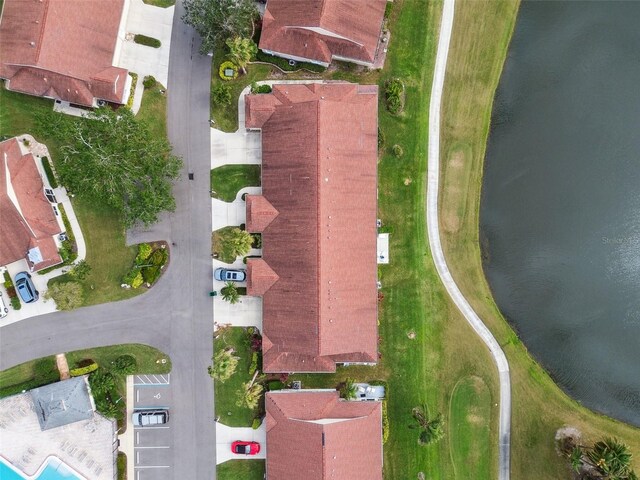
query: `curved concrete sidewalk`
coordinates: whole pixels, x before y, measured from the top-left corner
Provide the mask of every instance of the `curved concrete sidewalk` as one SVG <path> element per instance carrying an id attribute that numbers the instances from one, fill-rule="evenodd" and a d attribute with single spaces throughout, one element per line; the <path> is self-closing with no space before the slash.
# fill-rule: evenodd
<path id="1" fill-rule="evenodd" d="M 454 16 L 455 0 L 445 0 L 443 10 L 431 95 L 429 117 L 427 207 L 427 224 L 430 249 L 439 275 L 447 291 L 470 325 L 488 347 L 498 368 L 500 384 L 499 441 L 499 480 L 508 480 L 510 475 L 510 439 L 511 399 L 509 366 L 505 355 L 497 341 L 470 305 L 458 287 L 448 268 L 441 244 L 440 237 L 438 211 L 440 152 L 440 113 L 443 87 Z"/>

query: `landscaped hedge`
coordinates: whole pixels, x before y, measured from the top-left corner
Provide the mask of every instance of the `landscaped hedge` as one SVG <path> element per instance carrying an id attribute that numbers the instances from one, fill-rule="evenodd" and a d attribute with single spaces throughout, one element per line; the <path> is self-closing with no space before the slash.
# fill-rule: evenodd
<path id="1" fill-rule="evenodd" d="M 251 93 L 254 94 L 267 94 L 272 92 L 272 88 L 269 84 L 265 84 L 259 85 L 255 82 L 254 81 L 251 85 Z"/>
<path id="2" fill-rule="evenodd" d="M 382 435 L 383 445 L 387 442 L 390 432 L 388 416 L 387 400 L 382 400 Z"/>
<path id="3" fill-rule="evenodd" d="M 385 84 L 385 93 L 386 105 L 389 112 L 393 114 L 397 114 L 401 113 L 404 107 L 404 85 L 398 78 L 388 80 Z"/>
<path id="4" fill-rule="evenodd" d="M 71 376 L 71 377 L 75 377 L 85 375 L 90 373 L 98 369 L 98 364 L 94 361 L 88 365 L 83 367 L 72 369 L 69 372 Z"/>
<path id="5" fill-rule="evenodd" d="M 255 351 L 252 354 L 251 361 L 249 369 L 249 375 L 253 375 L 256 371 L 258 368 L 259 352 Z"/>
<path id="6" fill-rule="evenodd" d="M 298 62 L 293 66 L 289 64 L 289 60 L 279 57 L 267 54 L 260 50 L 259 50 L 256 56 L 256 60 L 262 62 L 270 63 L 287 72 L 297 71 L 303 69 L 316 73 L 322 73 L 326 71 L 326 67 L 317 64 L 305 62 Z"/>
<path id="7" fill-rule="evenodd" d="M 41 159 L 43 167 L 51 188 L 57 188 L 58 186 L 57 180 L 54 174 L 49 160 L 48 157 L 45 156 L 41 158 Z"/>
<path id="8" fill-rule="evenodd" d="M 127 108 L 131 109 L 133 105 L 135 89 L 137 84 L 138 79 L 138 75 L 135 73 L 131 73 L 131 72 L 128 74 L 132 77 L 132 81 L 128 99 L 126 106 Z"/>
<path id="9" fill-rule="evenodd" d="M 160 48 L 161 44 L 160 40 L 159 40 L 155 38 L 140 34 L 136 34 L 135 36 L 134 34 L 134 41 L 135 43 L 147 46 L 154 48 Z"/>
<path id="10" fill-rule="evenodd" d="M 133 266 L 122 279 L 122 283 L 133 288 L 138 288 L 144 283 L 152 285 L 156 282 L 161 275 L 163 267 L 167 263 L 169 254 L 167 249 L 163 246 L 155 249 L 148 243 L 142 243 L 138 245 L 138 252 Z"/>
<path id="11" fill-rule="evenodd" d="M 229 61 L 225 61 L 220 65 L 219 70 L 219 75 L 221 79 L 227 81 L 236 79 L 238 75 L 238 68 L 233 62 Z M 233 75 L 230 77 L 225 75 L 225 69 L 229 69 L 233 70 Z"/>

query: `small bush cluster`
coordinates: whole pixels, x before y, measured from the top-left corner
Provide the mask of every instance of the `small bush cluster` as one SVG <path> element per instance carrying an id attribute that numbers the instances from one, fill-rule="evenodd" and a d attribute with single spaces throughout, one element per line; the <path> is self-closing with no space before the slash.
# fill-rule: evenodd
<path id="1" fill-rule="evenodd" d="M 257 429 L 261 426 L 262 422 L 263 421 L 259 418 L 254 418 L 252 422 L 252 429 L 256 430 Z"/>
<path id="2" fill-rule="evenodd" d="M 91 361 L 89 365 L 77 368 L 71 369 L 69 373 L 70 373 L 71 377 L 75 377 L 85 375 L 93 372 L 98 369 L 98 365 L 95 361 Z"/>
<path id="3" fill-rule="evenodd" d="M 404 105 L 404 85 L 398 78 L 388 80 L 385 84 L 385 98 L 388 111 L 393 114 L 398 114 L 402 112 Z"/>
<path id="4" fill-rule="evenodd" d="M 252 353 L 251 362 L 249 368 L 249 375 L 252 375 L 258 370 L 259 352 L 255 351 L 253 352 Z"/>
<path id="5" fill-rule="evenodd" d="M 259 85 L 255 82 L 254 81 L 251 85 L 251 93 L 254 94 L 267 94 L 272 92 L 272 88 L 270 85 L 266 84 Z"/>
<path id="6" fill-rule="evenodd" d="M 223 80 L 227 81 L 236 79 L 238 75 L 238 68 L 233 62 L 229 61 L 224 61 L 219 68 L 219 77 Z M 230 69 L 233 71 L 232 77 L 225 75 L 225 70 Z"/>
<path id="7" fill-rule="evenodd" d="M 385 143 L 385 137 L 383 132 L 378 126 L 378 150 L 380 150 L 384 147 Z"/>
<path id="8" fill-rule="evenodd" d="M 149 75 L 144 77 L 143 82 L 144 89 L 150 89 L 156 86 L 157 81 L 156 80 L 153 76 Z"/>
<path id="9" fill-rule="evenodd" d="M 388 416 L 387 400 L 382 400 L 382 435 L 383 445 L 387 442 L 390 432 L 390 428 Z"/>
<path id="10" fill-rule="evenodd" d="M 393 144 L 392 151 L 393 155 L 397 158 L 401 158 L 404 154 L 403 148 L 400 145 L 396 144 L 394 146 Z"/>
<path id="11" fill-rule="evenodd" d="M 162 247 L 155 249 L 148 243 L 142 243 L 138 245 L 138 252 L 135 259 L 135 263 L 123 278 L 122 283 L 133 288 L 139 288 L 144 282 L 150 286 L 154 284 L 162 274 L 162 271 L 168 260 L 169 255 L 167 249 Z"/>
<path id="12" fill-rule="evenodd" d="M 128 99 L 126 107 L 129 109 L 131 109 L 133 105 L 135 89 L 137 84 L 138 79 L 138 75 L 135 73 L 131 73 L 131 72 L 128 74 L 132 77 L 132 81 Z"/>
<path id="13" fill-rule="evenodd" d="M 158 39 L 144 35 L 140 34 L 136 34 L 135 36 L 134 34 L 134 41 L 135 43 L 147 46 L 154 48 L 159 48 L 161 47 L 161 43 Z"/>
<path id="14" fill-rule="evenodd" d="M 58 187 L 58 183 L 53 171 L 51 164 L 47 156 L 41 157 L 41 159 L 44 170 L 50 185 L 54 189 Z"/>
<path id="15" fill-rule="evenodd" d="M 10 302 L 11 305 L 14 310 L 20 310 L 21 308 L 21 303 L 19 298 L 17 297 L 19 296 L 13 296 L 15 297 L 11 297 Z"/>
<path id="16" fill-rule="evenodd" d="M 137 369 L 137 361 L 135 357 L 131 355 L 125 354 L 118 357 L 113 363 L 112 370 L 116 373 L 122 375 L 130 375 L 134 373 Z"/>
<path id="17" fill-rule="evenodd" d="M 262 237 L 260 233 L 255 233 L 251 234 L 253 240 L 252 243 L 252 248 L 259 249 L 263 248 L 262 247 Z"/>
<path id="18" fill-rule="evenodd" d="M 3 275 L 4 277 L 4 281 L 3 283 L 10 301 L 11 305 L 14 310 L 21 310 L 21 304 L 20 300 L 17 295 L 14 285 L 9 273 L 6 270 Z"/>
<path id="19" fill-rule="evenodd" d="M 211 90 L 212 98 L 213 102 L 217 105 L 230 105 L 232 101 L 232 97 L 231 86 L 224 84 L 220 84 L 215 87 Z"/>

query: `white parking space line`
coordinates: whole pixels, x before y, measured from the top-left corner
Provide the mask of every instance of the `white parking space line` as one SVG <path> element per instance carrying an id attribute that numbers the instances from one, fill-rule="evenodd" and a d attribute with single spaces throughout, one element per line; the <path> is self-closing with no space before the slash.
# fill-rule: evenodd
<path id="1" fill-rule="evenodd" d="M 136 403 L 140 402 L 139 401 L 139 392 L 140 394 L 139 390 L 136 390 Z"/>
<path id="2" fill-rule="evenodd" d="M 147 374 L 136 375 L 135 378 L 134 385 L 139 386 L 168 386 L 170 383 L 170 373 L 165 375 L 161 374 L 156 375 L 152 374 L 146 375 Z"/>
<path id="3" fill-rule="evenodd" d="M 134 427 L 135 430 L 139 430 L 141 429 L 145 431 L 150 431 L 158 429 L 168 429 L 171 427 L 167 426 L 155 426 L 153 427 Z"/>
<path id="4" fill-rule="evenodd" d="M 140 431 L 136 432 L 136 444 L 137 446 L 140 442 L 140 432 L 138 432 Z"/>
<path id="5" fill-rule="evenodd" d="M 136 463 L 137 465 L 140 461 L 139 456 L 140 458 L 140 453 L 138 452 L 136 452 Z"/>
<path id="6" fill-rule="evenodd" d="M 167 449 L 171 447 L 169 446 L 137 446 L 134 448 L 139 449 Z"/>
<path id="7" fill-rule="evenodd" d="M 171 468 L 170 466 L 166 465 L 159 465 L 157 466 L 137 466 L 134 468 L 139 469 L 146 469 L 163 468 Z"/>

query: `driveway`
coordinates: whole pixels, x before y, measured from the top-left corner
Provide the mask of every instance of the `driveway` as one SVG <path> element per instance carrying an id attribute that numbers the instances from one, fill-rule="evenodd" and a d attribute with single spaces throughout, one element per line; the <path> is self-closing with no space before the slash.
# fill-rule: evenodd
<path id="1" fill-rule="evenodd" d="M 214 329 L 216 330 L 221 327 L 228 326 L 247 327 L 252 326 L 257 328 L 262 332 L 262 298 L 244 295 L 240 297 L 240 301 L 233 305 L 222 299 L 219 292 L 224 287 L 225 282 L 213 280 L 213 290 L 218 291 L 218 296 L 214 298 L 214 303 L 213 307 L 214 315 Z M 237 269 L 246 269 L 246 266 L 239 257 L 232 265 L 216 260 L 212 260 L 212 271 L 219 267 Z M 252 249 L 249 254 L 252 255 L 260 255 L 260 250 Z M 245 287 L 247 282 L 239 282 L 237 285 L 241 287 Z"/>
<path id="2" fill-rule="evenodd" d="M 257 131 L 245 131 L 244 126 L 236 132 L 232 133 L 226 133 L 214 128 L 211 129 L 211 169 L 227 164 L 261 164 L 262 155 L 261 146 L 261 133 Z"/>
<path id="3" fill-rule="evenodd" d="M 255 430 L 249 427 L 230 427 L 223 424 L 218 421 L 216 424 L 216 435 L 217 441 L 216 445 L 217 455 L 217 464 L 223 463 L 229 460 L 258 459 L 266 459 L 266 426 L 264 421 L 259 428 Z M 260 451 L 258 454 L 249 456 L 232 453 L 231 448 L 232 443 L 239 440 L 244 441 L 254 441 L 260 443 Z"/>
<path id="4" fill-rule="evenodd" d="M 213 231 L 229 226 L 239 226 L 246 223 L 246 202 L 241 198 L 245 194 L 262 194 L 262 187 L 245 187 L 238 192 L 236 199 L 232 202 L 225 202 L 219 199 L 212 198 L 212 227 Z"/>

